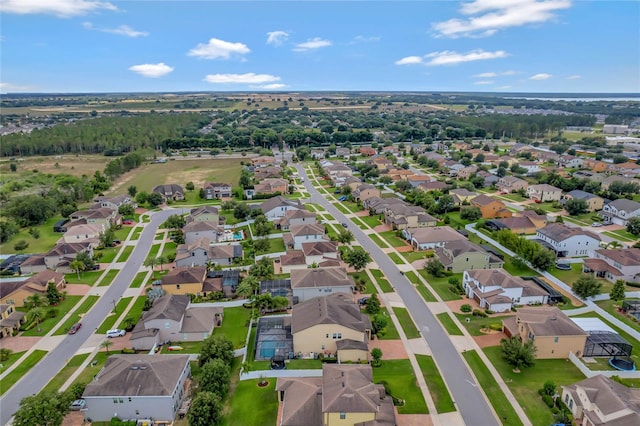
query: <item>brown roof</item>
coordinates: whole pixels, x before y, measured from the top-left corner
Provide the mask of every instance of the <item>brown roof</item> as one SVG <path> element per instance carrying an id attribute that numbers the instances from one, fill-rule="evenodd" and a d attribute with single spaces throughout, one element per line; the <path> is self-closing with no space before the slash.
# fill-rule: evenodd
<path id="1" fill-rule="evenodd" d="M 215 316 L 222 313 L 222 308 L 212 307 L 193 307 L 186 310 L 180 333 L 211 333 L 215 324 Z"/>
<path id="2" fill-rule="evenodd" d="M 418 188 L 428 191 L 433 190 L 439 190 L 444 189 L 450 187 L 446 183 L 438 181 L 432 181 L 430 182 L 425 182 L 418 185 Z"/>
<path id="3" fill-rule="evenodd" d="M 616 268 L 610 265 L 602 259 L 588 258 L 590 259 L 584 259 L 583 263 L 583 267 L 592 271 L 597 272 L 608 272 L 615 276 L 623 276 L 622 272 Z"/>
<path id="4" fill-rule="evenodd" d="M 497 269 L 475 270 L 467 271 L 468 275 L 484 286 L 498 286 L 504 288 L 520 288 L 525 286 L 525 281 L 520 277 L 513 276 L 503 269 L 499 268 Z"/>
<path id="5" fill-rule="evenodd" d="M 536 228 L 532 222 L 529 217 L 523 217 L 513 216 L 515 217 L 507 218 L 495 219 L 493 220 L 502 224 L 508 229 L 531 228 Z"/>
<path id="6" fill-rule="evenodd" d="M 32 255 L 27 258 L 20 266 L 22 267 L 27 266 L 39 266 L 46 265 L 44 261 L 44 255 Z"/>
<path id="7" fill-rule="evenodd" d="M 606 424 L 619 426 L 626 425 L 636 425 L 640 424 L 640 389 L 630 388 L 614 381 L 603 375 L 597 375 L 565 387 L 564 388 L 575 391 L 579 388 L 583 390 L 590 402 L 596 406 L 605 416 L 625 410 L 631 411 L 627 415 L 616 419 Z M 591 407 L 584 407 L 585 412 L 591 411 Z M 579 399 L 574 401 L 579 404 Z"/>
<path id="8" fill-rule="evenodd" d="M 374 384 L 371 365 L 352 365 L 324 364 L 322 379 L 322 413 L 377 413 L 385 394 L 383 386 Z"/>
<path id="9" fill-rule="evenodd" d="M 368 317 L 361 313 L 359 306 L 350 300 L 350 296 L 344 293 L 337 293 L 324 297 L 317 297 L 298 304 L 293 307 L 291 320 L 292 328 L 292 334 L 302 331 L 319 324 L 336 324 L 354 330 L 362 332 L 364 338 L 364 333 L 366 329 L 370 329 L 371 325 Z"/>
<path id="10" fill-rule="evenodd" d="M 307 269 L 293 270 L 291 273 L 291 285 L 292 289 L 299 288 L 328 287 L 353 286 L 354 283 L 351 277 L 347 275 L 346 270 L 340 267 L 335 268 L 313 269 Z"/>
<path id="11" fill-rule="evenodd" d="M 64 280 L 64 274 L 47 269 L 47 270 L 42 271 L 33 276 L 29 277 L 24 281 L 27 283 L 31 283 L 36 284 L 44 288 L 46 288 L 49 282 L 57 284 Z"/>
<path id="12" fill-rule="evenodd" d="M 184 233 L 194 232 L 198 232 L 217 231 L 219 227 L 219 224 L 207 221 L 195 221 L 186 225 L 183 229 Z"/>
<path id="13" fill-rule="evenodd" d="M 88 249 L 91 243 L 87 242 L 81 242 L 79 243 L 64 243 L 58 244 L 45 255 L 45 257 L 56 256 L 62 256 L 72 254 L 76 254 L 84 251 Z"/>
<path id="14" fill-rule="evenodd" d="M 449 226 L 441 226 L 443 227 L 419 228 L 410 228 L 407 230 L 411 235 L 418 243 L 431 243 L 453 241 L 466 240 L 466 238 Z"/>
<path id="15" fill-rule="evenodd" d="M 289 251 L 284 254 L 280 256 L 280 261 L 282 266 L 298 265 L 302 265 L 306 264 L 305 257 L 303 252 L 299 250 L 292 250 L 294 251 Z"/>
<path id="16" fill-rule="evenodd" d="M 600 249 L 595 251 L 600 256 L 608 258 L 615 262 L 619 263 L 624 266 L 629 266 L 640 265 L 640 248 L 631 248 L 627 249 Z"/>
<path id="17" fill-rule="evenodd" d="M 498 203 L 503 204 L 503 203 L 499 201 L 484 194 L 481 194 L 474 198 L 471 202 L 472 205 L 483 206 L 489 205 L 493 203 Z"/>
<path id="18" fill-rule="evenodd" d="M 194 208 L 190 210 L 190 215 L 192 216 L 196 216 L 209 213 L 218 214 L 219 212 L 218 208 L 213 206 L 199 206 L 201 207 Z"/>
<path id="19" fill-rule="evenodd" d="M 524 307 L 518 309 L 517 316 L 517 322 L 522 323 L 526 323 L 536 336 L 558 336 L 562 335 L 577 336 L 582 336 L 587 334 L 567 316 L 559 309 L 555 307 L 546 307 L 528 308 Z"/>
<path id="20" fill-rule="evenodd" d="M 197 283 L 203 283 L 206 272 L 206 267 L 185 267 L 183 268 L 177 268 L 173 269 L 166 275 L 161 278 L 161 285 L 170 284 Z"/>
<path id="21" fill-rule="evenodd" d="M 569 227 L 563 224 L 557 223 L 552 223 L 538 230 L 539 233 L 546 236 L 551 239 L 558 242 L 563 241 L 574 236 L 585 235 L 597 240 L 597 241 L 601 241 L 601 237 L 597 234 L 590 231 L 585 231 L 578 227 Z"/>
<path id="22" fill-rule="evenodd" d="M 339 250 L 337 248 L 338 244 L 333 241 L 326 241 L 321 241 L 310 242 L 306 243 L 302 243 L 302 251 L 305 256 L 310 256 L 323 255 L 327 253 L 335 253 Z"/>
<path id="23" fill-rule="evenodd" d="M 184 369 L 188 367 L 189 355 L 145 355 L 141 354 L 129 355 L 114 354 L 108 358 L 103 369 L 92 382 L 87 385 L 83 394 L 84 397 L 101 396 L 171 396 L 177 385 Z"/>
<path id="24" fill-rule="evenodd" d="M 309 235 L 325 235 L 325 229 L 324 225 L 318 224 L 302 224 L 298 225 L 291 226 L 290 231 L 293 237 Z"/>
<path id="25" fill-rule="evenodd" d="M 263 213 L 266 213 L 277 207 L 283 206 L 287 206 L 292 207 L 299 209 L 304 209 L 304 206 L 297 200 L 293 200 L 287 199 L 279 195 L 280 196 L 273 197 L 266 200 L 260 204 L 260 208 Z"/>
<path id="26" fill-rule="evenodd" d="M 277 378 L 276 391 L 285 391 L 285 397 L 282 406 L 281 426 L 324 426 L 322 414 L 322 378 L 318 377 L 307 377 L 305 378 Z"/>

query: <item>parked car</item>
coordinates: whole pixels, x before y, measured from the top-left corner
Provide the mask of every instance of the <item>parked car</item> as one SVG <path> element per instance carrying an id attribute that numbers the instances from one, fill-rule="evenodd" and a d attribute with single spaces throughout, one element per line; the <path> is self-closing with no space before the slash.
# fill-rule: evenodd
<path id="1" fill-rule="evenodd" d="M 595 222 L 590 226 L 595 227 L 601 227 L 602 225 L 602 223 L 600 222 Z"/>
<path id="2" fill-rule="evenodd" d="M 345 228 L 348 228 L 348 224 L 344 222 L 340 224 Z"/>
<path id="3" fill-rule="evenodd" d="M 562 270 L 571 270 L 571 266 L 570 264 L 562 263 L 556 263 L 556 268 Z"/>
<path id="4" fill-rule="evenodd" d="M 76 334 L 80 329 L 82 325 L 80 322 L 71 326 L 71 327 L 68 332 L 68 334 Z"/>
<path id="5" fill-rule="evenodd" d="M 122 329 L 115 329 L 111 330 L 108 330 L 106 334 L 107 337 L 110 338 L 118 337 L 123 336 L 126 334 L 126 331 Z"/>
<path id="6" fill-rule="evenodd" d="M 99 270 L 100 268 L 100 264 L 97 263 L 95 264 L 91 267 L 91 270 Z"/>
<path id="7" fill-rule="evenodd" d="M 73 411 L 79 411 L 86 407 L 86 401 L 83 399 L 76 399 L 78 400 L 74 400 L 70 406 L 70 410 Z"/>
<path id="8" fill-rule="evenodd" d="M 133 220 L 129 219 L 126 219 L 121 222 L 125 225 L 129 225 L 133 224 Z"/>
<path id="9" fill-rule="evenodd" d="M 341 190 L 337 189 L 339 190 L 335 190 L 334 193 L 335 194 L 340 194 L 341 192 Z"/>
<path id="10" fill-rule="evenodd" d="M 342 197 L 338 198 L 338 201 L 345 201 L 347 200 L 347 196 L 340 196 Z"/>
<path id="11" fill-rule="evenodd" d="M 358 304 L 360 305 L 364 305 L 366 302 L 370 297 L 368 296 L 364 297 L 363 297 L 359 299 L 358 300 Z"/>

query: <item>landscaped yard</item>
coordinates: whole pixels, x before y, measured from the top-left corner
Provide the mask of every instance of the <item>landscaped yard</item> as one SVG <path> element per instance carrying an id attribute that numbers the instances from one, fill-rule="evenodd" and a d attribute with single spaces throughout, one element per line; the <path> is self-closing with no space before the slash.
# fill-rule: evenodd
<path id="1" fill-rule="evenodd" d="M 458 319 L 472 336 L 480 336 L 488 334 L 480 330 L 489 329 L 492 325 L 496 328 L 501 328 L 503 319 L 509 318 L 509 316 L 504 316 L 484 317 L 474 316 L 470 314 L 454 313 Z"/>
<path id="2" fill-rule="evenodd" d="M 377 215 L 373 216 L 362 216 L 358 218 L 369 226 L 369 227 L 373 228 L 381 224 L 382 223 L 379 219 L 380 216 Z"/>
<path id="3" fill-rule="evenodd" d="M 117 259 L 117 262 L 123 262 L 127 261 L 134 249 L 134 246 L 129 245 L 124 248 L 120 254 Z"/>
<path id="4" fill-rule="evenodd" d="M 432 357 L 425 355 L 420 355 L 416 354 L 416 359 L 419 365 L 435 406 L 438 413 L 444 413 L 456 411 L 456 409 L 450 394 Z"/>
<path id="5" fill-rule="evenodd" d="M 100 287 L 105 286 L 107 286 L 111 284 L 113 280 L 120 271 L 118 270 L 113 269 L 108 271 L 100 282 L 98 286 Z"/>
<path id="6" fill-rule="evenodd" d="M 640 331 L 640 326 L 637 321 L 633 321 L 630 316 L 625 315 L 617 310 L 616 306 L 622 306 L 622 301 L 617 302 L 612 300 L 604 300 L 595 302 L 597 305 L 627 325 L 635 329 L 635 330 Z M 629 300 L 639 300 L 637 299 L 626 299 Z"/>
<path id="7" fill-rule="evenodd" d="M 136 228 L 135 228 L 132 234 L 130 240 L 138 240 L 144 228 L 138 227 Z"/>
<path id="8" fill-rule="evenodd" d="M 341 203 L 349 210 L 353 213 L 356 213 L 362 210 L 362 208 L 358 206 L 358 204 L 354 202 L 350 201 L 345 201 Z"/>
<path id="9" fill-rule="evenodd" d="M 117 353 L 111 350 L 108 356 L 106 352 L 98 352 L 96 355 L 86 367 L 76 378 L 73 383 L 87 383 L 91 382 L 94 377 L 104 366 L 107 358 L 111 355 Z"/>
<path id="10" fill-rule="evenodd" d="M 129 287 L 132 288 L 138 288 L 140 287 L 144 284 L 144 280 L 147 274 L 147 272 L 138 272 L 131 283 Z"/>
<path id="11" fill-rule="evenodd" d="M 464 335 L 447 312 L 443 312 L 436 315 L 436 316 L 449 335 Z"/>
<path id="12" fill-rule="evenodd" d="M 449 278 L 457 278 L 462 282 L 462 273 L 452 274 L 451 276 L 439 277 L 434 277 L 428 274 L 425 269 L 419 269 L 418 272 L 426 279 L 430 286 L 440 297 L 443 301 L 457 300 L 461 299 L 461 296 L 450 291 L 451 284 L 449 284 Z"/>
<path id="13" fill-rule="evenodd" d="M 420 337 L 420 333 L 415 324 L 411 318 L 407 309 L 399 307 L 392 307 L 393 311 L 398 319 L 404 331 L 407 338 L 408 339 L 416 338 Z"/>
<path id="14" fill-rule="evenodd" d="M 386 293 L 394 292 L 394 289 L 381 271 L 376 269 L 370 269 L 371 274 L 373 275 L 382 291 Z"/>
<path id="15" fill-rule="evenodd" d="M 296 369 L 322 369 L 322 361 L 318 359 L 293 359 L 287 361 L 286 368 L 291 370 Z"/>
<path id="16" fill-rule="evenodd" d="M 393 252 L 388 254 L 389 258 L 396 264 L 404 264 L 406 263 L 397 253 L 393 253 Z"/>
<path id="17" fill-rule="evenodd" d="M 135 301 L 133 305 L 130 309 L 125 318 L 118 326 L 117 328 L 121 329 L 125 329 L 124 322 L 127 318 L 132 318 L 136 323 L 139 319 L 142 314 L 144 305 L 147 296 L 139 296 Z"/>
<path id="18" fill-rule="evenodd" d="M 512 406 L 499 386 L 495 378 L 475 350 L 468 350 L 462 353 L 462 354 L 490 402 L 499 418 L 502 419 L 502 426 L 520 426 L 523 424 Z"/>
<path id="19" fill-rule="evenodd" d="M 74 273 L 65 275 L 65 281 L 69 284 L 85 284 L 91 286 L 93 286 L 98 279 L 104 271 L 100 270 L 101 271 L 80 272 L 80 274 Z"/>
<path id="20" fill-rule="evenodd" d="M 232 341 L 235 349 L 244 347 L 248 330 L 249 320 L 251 316 L 251 309 L 241 307 L 225 308 L 223 314 L 224 316 L 222 326 L 215 328 L 213 334 L 222 334 Z"/>
<path id="21" fill-rule="evenodd" d="M 224 426 L 234 426 L 238 425 L 247 426 L 262 426 L 267 424 L 271 425 L 276 423 L 278 408 L 277 392 L 275 390 L 276 378 L 269 378 L 269 386 L 261 387 L 257 386 L 258 380 L 253 380 L 239 381 L 225 403 L 226 409 L 222 424 Z"/>
<path id="22" fill-rule="evenodd" d="M 419 260 L 424 260 L 426 257 L 426 252 L 422 251 L 411 251 L 407 252 L 404 252 L 400 254 L 410 263 L 412 263 Z"/>
<path id="23" fill-rule="evenodd" d="M 339 203 L 334 203 L 333 205 L 342 213 L 346 215 L 352 213 L 351 211 L 350 211 L 345 207 Z"/>
<path id="24" fill-rule="evenodd" d="M 0 395 L 4 394 L 4 393 L 20 379 L 34 366 L 47 354 L 47 351 L 39 350 L 35 350 L 25 359 L 0 381 Z"/>
<path id="25" fill-rule="evenodd" d="M 385 360 L 383 354 L 382 363 L 380 367 L 373 368 L 373 378 L 375 383 L 385 382 L 387 391 L 395 398 L 403 399 L 406 404 L 397 407 L 399 414 L 428 414 L 428 410 L 420 389 L 417 385 L 417 379 L 414 373 L 409 360 Z"/>
<path id="26" fill-rule="evenodd" d="M 81 321 L 82 315 L 88 312 L 95 303 L 99 300 L 99 296 L 87 296 L 85 300 L 82 303 L 69 317 L 54 333 L 53 335 L 61 335 L 66 334 L 71 326 L 76 323 Z"/>
<path id="27" fill-rule="evenodd" d="M 584 379 L 584 375 L 569 361 L 564 359 L 536 359 L 534 367 L 524 368 L 518 373 L 513 373 L 513 367 L 504 360 L 500 346 L 484 348 L 485 353 L 497 370 L 526 413 L 533 425 L 546 426 L 554 423 L 554 419 L 551 411 L 542 400 L 537 391 L 542 388 L 545 382 L 549 380 L 553 381 L 558 388 L 563 385 L 568 385 Z"/>
<path id="28" fill-rule="evenodd" d="M 121 247 L 109 247 L 111 248 L 106 248 L 98 250 L 95 250 L 94 255 L 96 257 L 96 261 L 102 263 L 109 263 L 113 262 L 117 254 Z"/>
<path id="29" fill-rule="evenodd" d="M 381 314 L 387 318 L 387 326 L 385 327 L 386 331 L 383 337 L 377 336 L 381 340 L 399 340 L 400 336 L 398 331 L 395 326 L 386 308 L 381 308 Z M 369 315 L 370 319 L 373 321 L 374 315 Z"/>
<path id="30" fill-rule="evenodd" d="M 366 287 L 363 293 L 370 294 L 376 294 L 377 290 L 373 284 L 368 274 L 364 271 L 355 272 L 347 274 L 350 275 L 356 283 L 363 283 Z"/>
<path id="31" fill-rule="evenodd" d="M 571 270 L 560 270 L 554 266 L 548 271 L 555 277 L 559 279 L 571 287 L 575 282 L 582 274 L 582 263 L 571 263 Z M 601 293 L 609 293 L 613 286 L 613 284 L 603 279 L 598 279 L 596 280 L 602 284 L 602 289 Z"/>
<path id="32" fill-rule="evenodd" d="M 511 201 L 518 202 L 524 201 L 528 199 L 517 193 L 510 193 L 508 194 L 504 194 L 499 196 L 499 198 L 505 198 Z"/>
<path id="33" fill-rule="evenodd" d="M 260 254 L 285 252 L 286 250 L 284 242 L 285 241 L 281 238 L 272 238 L 274 239 L 269 239 L 270 244 L 270 248 L 267 252 L 263 253 L 258 253 Z"/>
<path id="34" fill-rule="evenodd" d="M 53 377 L 49 383 L 44 387 L 43 391 L 59 391 L 63 385 L 80 366 L 86 359 L 90 354 L 88 353 L 73 356 L 61 371 L 59 371 L 57 375 Z"/>
<path id="35" fill-rule="evenodd" d="M 54 326 L 58 324 L 65 314 L 72 310 L 75 305 L 82 299 L 82 296 L 66 296 L 65 300 L 61 302 L 58 306 L 48 307 L 45 310 L 52 308 L 58 309 L 58 315 L 54 318 L 47 318 L 40 323 L 40 327 L 35 326 L 29 330 L 22 333 L 22 336 L 45 336 Z M 41 332 L 37 332 L 38 328 L 40 328 Z"/>
<path id="36" fill-rule="evenodd" d="M 408 245 L 407 241 L 402 238 L 397 236 L 395 231 L 386 231 L 378 233 L 378 235 L 385 239 L 389 244 L 390 246 L 395 247 L 404 247 Z"/>
<path id="37" fill-rule="evenodd" d="M 102 323 L 95 332 L 101 334 L 105 334 L 108 330 L 112 329 L 115 322 L 119 316 L 125 309 L 134 297 L 125 297 L 120 299 L 116 305 L 115 312 L 112 309 L 112 314 L 106 317 Z"/>
<path id="38" fill-rule="evenodd" d="M 23 355 L 26 351 L 21 351 L 23 352 L 14 352 L 9 355 L 7 360 L 0 363 L 0 373 L 3 373 Z"/>
<path id="39" fill-rule="evenodd" d="M 146 258 L 147 259 L 154 259 L 158 257 L 161 244 L 153 244 Z"/>

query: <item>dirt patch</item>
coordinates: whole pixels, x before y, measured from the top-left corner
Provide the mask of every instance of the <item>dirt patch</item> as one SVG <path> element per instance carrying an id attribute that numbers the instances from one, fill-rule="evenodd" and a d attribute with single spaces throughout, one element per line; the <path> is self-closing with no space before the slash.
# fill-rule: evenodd
<path id="1" fill-rule="evenodd" d="M 401 340 L 380 340 L 376 339 L 368 342 L 368 349 L 370 353 L 372 349 L 377 348 L 381 349 L 383 354 L 382 359 L 383 364 L 385 360 L 408 359 L 408 355 L 406 350 Z"/>
<path id="2" fill-rule="evenodd" d="M 478 302 L 476 300 L 467 298 L 465 297 L 464 299 L 449 301 L 445 302 L 452 312 L 457 313 L 462 313 L 460 309 L 461 306 L 465 304 L 469 304 L 474 309 L 480 309 Z"/>
<path id="3" fill-rule="evenodd" d="M 410 245 L 407 244 L 407 245 L 399 247 L 396 247 L 396 249 L 397 251 L 402 253 L 406 252 L 410 252 L 414 250 L 413 249 Z"/>
<path id="4" fill-rule="evenodd" d="M 30 336 L 16 336 L 14 337 L 8 337 L 2 339 L 2 348 L 9 349 L 15 353 L 25 351 L 31 349 L 42 337 Z"/>
<path id="5" fill-rule="evenodd" d="M 493 346 L 497 346 L 500 345 L 500 341 L 508 336 L 502 332 L 494 331 L 492 330 L 490 334 L 479 336 L 473 336 L 474 341 L 482 348 Z"/>
<path id="6" fill-rule="evenodd" d="M 424 414 L 397 414 L 397 408 L 396 413 L 397 426 L 432 426 L 433 424 L 432 420 L 430 415 Z"/>
<path id="7" fill-rule="evenodd" d="M 112 158 L 99 155 L 89 155 L 77 156 L 70 154 L 69 155 L 19 158 L 18 163 L 18 171 L 27 171 L 36 170 L 41 174 L 67 174 L 80 177 L 81 175 L 93 176 L 96 170 L 103 171 L 106 165 Z M 3 164 L 0 170 L 9 172 L 9 162 Z"/>

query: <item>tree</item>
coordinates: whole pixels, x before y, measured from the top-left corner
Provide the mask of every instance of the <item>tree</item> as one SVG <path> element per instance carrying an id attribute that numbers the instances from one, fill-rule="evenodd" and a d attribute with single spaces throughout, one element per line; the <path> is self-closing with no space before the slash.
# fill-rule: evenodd
<path id="1" fill-rule="evenodd" d="M 555 254 L 551 251 L 546 249 L 540 249 L 532 255 L 530 261 L 533 266 L 538 269 L 543 270 L 547 270 L 553 266 L 555 262 L 556 258 Z"/>
<path id="2" fill-rule="evenodd" d="M 25 240 L 18 240 L 14 245 L 14 250 L 18 252 L 19 252 L 23 251 L 27 249 L 29 245 Z"/>
<path id="3" fill-rule="evenodd" d="M 46 299 L 45 299 L 38 293 L 34 293 L 26 298 L 26 302 L 25 306 L 29 309 L 38 308 L 46 306 Z"/>
<path id="4" fill-rule="evenodd" d="M 223 335 L 215 334 L 204 340 L 199 359 L 200 366 L 204 366 L 209 361 L 215 359 L 219 359 L 229 366 L 234 356 L 233 347 L 233 343 Z"/>
<path id="5" fill-rule="evenodd" d="M 534 365 L 537 349 L 532 340 L 530 340 L 524 343 L 517 337 L 511 337 L 510 339 L 501 339 L 501 347 L 503 356 L 506 361 L 518 369 L 525 367 L 529 367 Z"/>
<path id="6" fill-rule="evenodd" d="M 601 290 L 602 284 L 595 279 L 592 275 L 586 274 L 582 274 L 574 283 L 572 287 L 573 292 L 578 296 L 584 299 L 600 294 Z"/>
<path id="7" fill-rule="evenodd" d="M 12 172 L 16 172 L 17 170 L 17 164 L 15 163 L 10 163 L 10 171 Z"/>
<path id="8" fill-rule="evenodd" d="M 361 249 L 358 250 L 352 249 L 343 254 L 343 260 L 351 267 L 357 271 L 359 271 L 365 268 L 367 264 L 371 262 L 372 260 L 369 254 L 365 251 Z"/>
<path id="9" fill-rule="evenodd" d="M 339 232 L 339 233 L 337 237 L 337 241 L 342 244 L 350 244 L 354 239 L 353 233 L 349 230 L 348 229 L 344 229 Z"/>
<path id="10" fill-rule="evenodd" d="M 624 300 L 626 296 L 625 293 L 625 284 L 624 280 L 617 280 L 614 285 L 610 293 L 610 299 L 615 301 L 619 301 Z"/>
<path id="11" fill-rule="evenodd" d="M 257 294 L 260 284 L 260 280 L 253 275 L 249 274 L 242 281 L 238 286 L 236 290 L 236 293 L 241 296 L 247 297 L 252 295 Z"/>
<path id="12" fill-rule="evenodd" d="M 62 295 L 53 282 L 49 282 L 47 286 L 46 295 L 47 301 L 49 305 L 56 305 L 61 301 L 62 297 Z"/>
<path id="13" fill-rule="evenodd" d="M 158 264 L 158 259 L 156 258 L 148 258 L 144 261 L 143 265 L 146 267 L 149 267 L 153 272 L 154 267 Z"/>
<path id="14" fill-rule="evenodd" d="M 80 277 L 80 272 L 85 270 L 85 264 L 81 260 L 75 259 L 69 263 L 71 264 L 69 265 L 71 270 L 76 272 L 77 274 L 78 280 Z"/>
<path id="15" fill-rule="evenodd" d="M 113 342 L 111 340 L 107 339 L 100 344 L 100 347 L 105 349 L 108 357 L 109 354 L 109 349 L 113 344 Z"/>
<path id="16" fill-rule="evenodd" d="M 460 214 L 460 218 L 464 220 L 472 221 L 476 221 L 480 219 L 482 217 L 482 213 L 480 209 L 477 207 L 466 207 L 461 209 Z"/>
<path id="17" fill-rule="evenodd" d="M 628 232 L 636 236 L 640 235 L 640 217 L 631 217 L 627 222 L 626 228 L 627 232 Z"/>
<path id="18" fill-rule="evenodd" d="M 266 252 L 270 249 L 271 245 L 270 239 L 266 237 L 262 237 L 264 238 L 259 238 L 253 241 L 253 245 L 256 253 L 262 253 Z"/>
<path id="19" fill-rule="evenodd" d="M 57 426 L 62 424 L 64 415 L 69 408 L 64 404 L 64 400 L 58 392 L 41 392 L 35 395 L 25 397 L 20 401 L 20 405 L 14 416 L 13 426 Z"/>
<path id="20" fill-rule="evenodd" d="M 185 189 L 189 191 L 193 191 L 195 188 L 195 187 L 194 183 L 190 181 L 191 182 L 186 183 L 185 188 Z"/>
<path id="21" fill-rule="evenodd" d="M 388 320 L 386 316 L 379 314 L 375 314 L 372 320 L 372 332 L 377 335 L 380 333 L 384 333 L 386 328 L 388 324 Z"/>
<path id="22" fill-rule="evenodd" d="M 436 207 L 436 212 L 439 214 L 445 214 L 449 211 L 453 209 L 454 205 L 454 201 L 452 196 L 447 194 L 445 194 L 439 197 Z"/>
<path id="23" fill-rule="evenodd" d="M 440 260 L 436 258 L 434 258 L 429 261 L 425 264 L 425 269 L 427 273 L 434 277 L 439 277 L 443 275 L 444 273 L 444 266 Z"/>
<path id="24" fill-rule="evenodd" d="M 254 276 L 260 281 L 272 279 L 273 278 L 274 270 L 273 263 L 271 259 L 265 257 L 257 261 L 249 270 L 249 274 Z"/>
<path id="25" fill-rule="evenodd" d="M 234 218 L 241 220 L 244 220 L 250 213 L 250 209 L 248 205 L 244 204 L 239 204 L 234 207 L 233 214 Z"/>
<path id="26" fill-rule="evenodd" d="M 5 362 L 9 359 L 10 355 L 14 352 L 10 349 L 6 348 L 0 348 L 0 362 Z"/>
<path id="27" fill-rule="evenodd" d="M 133 205 L 129 204 L 122 204 L 118 209 L 118 213 L 124 217 L 129 217 L 134 215 L 135 211 Z"/>
<path id="28" fill-rule="evenodd" d="M 573 216 L 582 214 L 588 212 L 588 205 L 585 199 L 570 199 L 565 203 L 565 208 L 569 214 Z"/>
<path id="29" fill-rule="evenodd" d="M 365 311 L 369 314 L 375 315 L 376 314 L 380 312 L 381 307 L 380 302 L 377 296 L 377 295 L 374 294 L 366 300 L 365 305 Z"/>
<path id="30" fill-rule="evenodd" d="M 217 395 L 222 399 L 228 394 L 230 382 L 230 367 L 221 360 L 215 359 L 207 362 L 203 367 L 199 383 L 201 391 L 211 392 Z"/>
<path id="31" fill-rule="evenodd" d="M 158 206 L 164 202 L 163 196 L 155 192 L 147 195 L 147 201 L 152 208 L 154 208 Z"/>
<path id="32" fill-rule="evenodd" d="M 266 220 L 266 217 L 263 222 L 262 220 L 258 221 L 259 218 L 264 218 L 264 215 L 262 215 L 257 217 L 254 223 L 255 229 L 255 235 L 259 237 L 263 237 L 269 235 L 272 229 L 272 224 Z"/>
<path id="33" fill-rule="evenodd" d="M 222 424 L 223 414 L 223 406 L 220 400 L 220 397 L 211 392 L 201 391 L 194 398 L 187 415 L 189 426 L 218 426 Z"/>
<path id="34" fill-rule="evenodd" d="M 27 313 L 27 317 L 30 323 L 35 321 L 37 326 L 37 331 L 39 332 L 41 331 L 40 324 L 43 319 L 44 319 L 46 314 L 43 308 L 39 307 L 35 308 L 31 308 Z"/>
<path id="35" fill-rule="evenodd" d="M 147 202 L 148 200 L 149 194 L 143 191 L 142 191 L 135 196 L 136 203 L 140 205 L 141 205 Z"/>
<path id="36" fill-rule="evenodd" d="M 14 235 L 18 233 L 18 227 L 15 223 L 2 220 L 0 223 L 0 243 L 4 243 L 11 239 Z"/>
<path id="37" fill-rule="evenodd" d="M 383 355 L 382 350 L 379 348 L 376 348 L 372 349 L 371 354 L 373 360 L 372 365 L 374 367 L 379 367 L 381 364 L 381 359 Z"/>
<path id="38" fill-rule="evenodd" d="M 113 244 L 115 237 L 115 232 L 112 227 L 108 227 L 105 231 L 101 233 L 99 238 L 100 240 L 100 244 L 104 247 L 113 247 L 114 243 Z"/>
<path id="39" fill-rule="evenodd" d="M 137 187 L 134 185 L 130 185 L 127 189 L 127 191 L 130 197 L 133 198 L 136 196 L 137 192 Z"/>

